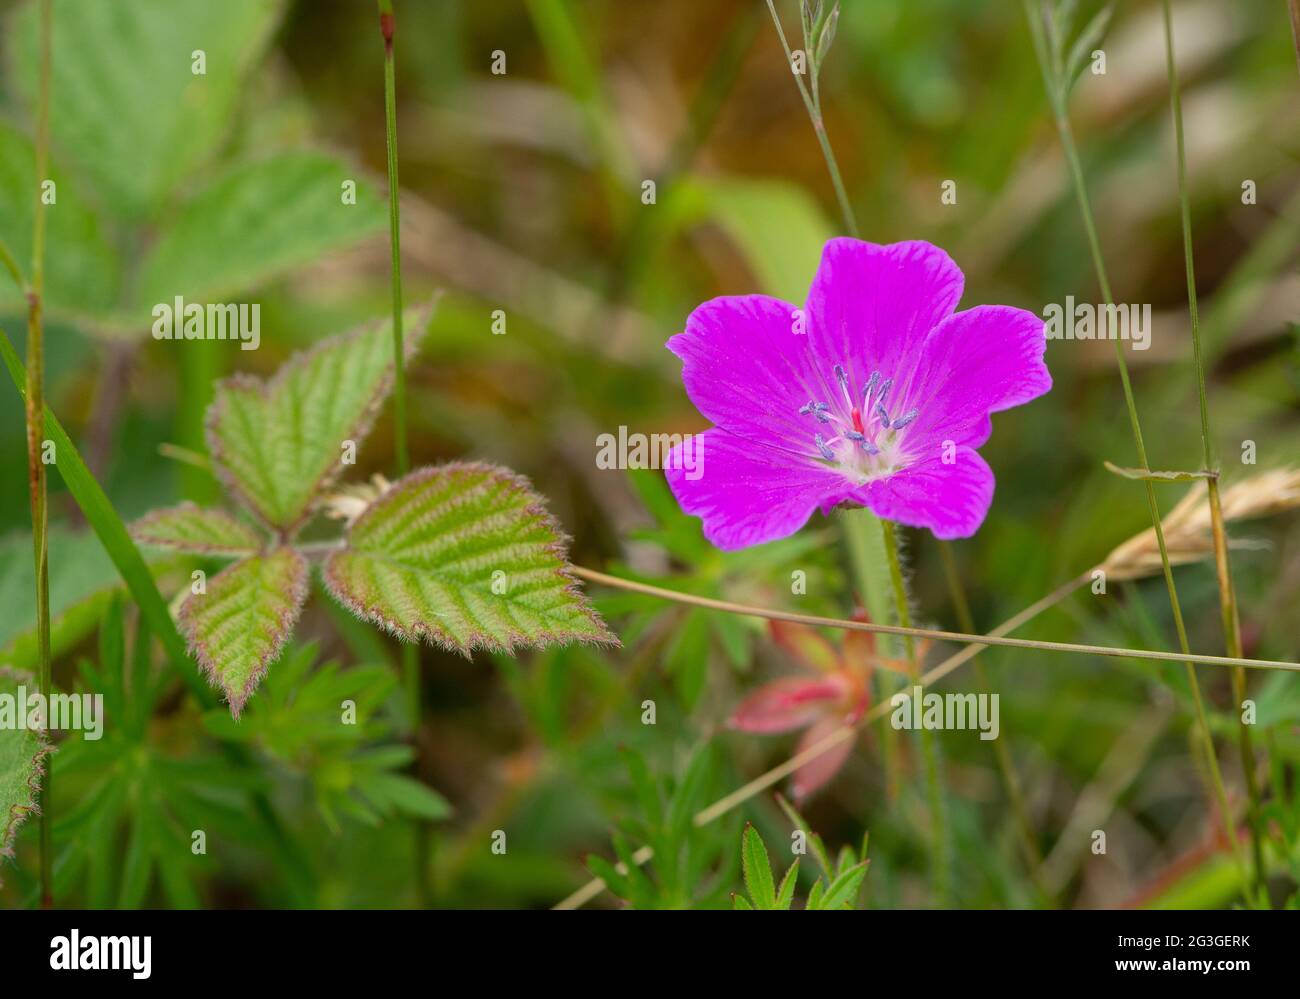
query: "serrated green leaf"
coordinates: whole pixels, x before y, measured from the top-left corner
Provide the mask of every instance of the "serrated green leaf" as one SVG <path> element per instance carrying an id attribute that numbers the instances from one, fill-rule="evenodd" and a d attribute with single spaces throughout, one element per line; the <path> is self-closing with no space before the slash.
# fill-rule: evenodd
<path id="1" fill-rule="evenodd" d="M 751 825 L 747 825 L 743 834 L 742 847 L 742 867 L 744 880 L 751 900 L 757 910 L 770 910 L 776 908 L 776 890 L 767 850 L 757 830 Z"/>
<path id="2" fill-rule="evenodd" d="M 753 906 L 746 897 L 738 893 L 733 893 L 732 897 L 734 910 L 754 910 Z"/>
<path id="3" fill-rule="evenodd" d="M 825 890 L 825 882 L 819 877 L 815 882 L 809 894 L 806 905 L 806 910 L 818 910 L 822 908 L 822 901 Z"/>
<path id="4" fill-rule="evenodd" d="M 76 166 L 97 188 L 105 208 L 131 220 L 161 211 L 167 196 L 213 155 L 224 136 L 242 84 L 266 48 L 281 6 L 278 0 L 133 0 L 127 4 L 96 0 L 61 0 L 53 5 L 53 36 L 57 55 L 52 62 L 50 117 L 52 142 L 61 162 Z M 20 92 L 33 107 L 38 73 L 38 3 L 30 2 L 18 11 L 9 33 L 9 60 Z M 204 73 L 194 73 L 193 53 L 203 51 Z"/>
<path id="5" fill-rule="evenodd" d="M 617 643 L 578 588 L 567 568 L 564 536 L 527 480 L 495 465 L 457 463 L 417 470 L 394 484 L 349 527 L 345 548 L 330 555 L 322 574 L 332 595 L 355 613 L 413 642 L 425 639 L 467 655 L 475 648 L 509 651 L 520 645 L 539 647 L 572 641 Z"/>
<path id="6" fill-rule="evenodd" d="M 819 901 L 818 908 L 826 910 L 851 908 L 867 871 L 868 861 L 862 861 L 839 874 L 828 886 L 823 897 Z"/>
<path id="7" fill-rule="evenodd" d="M 207 441 L 216 473 L 230 491 L 264 523 L 291 535 L 307 518 L 323 490 L 344 470 L 344 441 L 360 446 L 391 387 L 393 375 L 392 326 L 389 320 L 323 341 L 312 350 L 295 355 L 267 382 L 242 374 L 220 381 L 207 416 Z M 408 356 L 412 356 L 428 326 L 429 308 L 410 311 L 404 319 Z"/>
<path id="8" fill-rule="evenodd" d="M 20 825 L 37 807 L 44 758 L 50 750 L 44 733 L 25 728 L 25 720 L 14 717 L 0 727 L 0 858 L 11 856 L 13 839 Z M 16 705 L 18 687 L 25 686 L 34 693 L 36 689 L 34 678 L 27 673 L 0 666 L 0 696 Z"/>
<path id="9" fill-rule="evenodd" d="M 94 312 L 110 307 L 116 300 L 119 276 L 116 258 L 92 209 L 79 197 L 75 183 L 60 170 L 51 170 L 57 210 L 46 210 L 47 245 L 59 248 L 57 253 L 47 253 L 44 266 L 45 304 L 52 316 Z M 35 202 L 38 191 L 33 145 L 28 138 L 6 123 L 0 121 L 0 235 L 21 268 L 30 262 Z M 0 269 L 0 306 L 26 309 L 25 290 L 15 284 L 7 269 Z"/>
<path id="10" fill-rule="evenodd" d="M 175 296 L 210 301 L 261 285 L 281 273 L 351 243 L 382 228 L 387 223 L 383 205 L 371 187 L 358 177 L 358 170 L 330 156 L 315 151 L 296 151 L 237 166 L 190 199 L 167 224 L 143 263 L 137 300 L 147 310 L 156 302 L 171 302 Z M 342 183 L 351 179 L 356 185 L 355 204 L 342 203 Z"/>
<path id="11" fill-rule="evenodd" d="M 799 858 L 796 858 L 788 869 L 778 889 L 775 904 L 775 908 L 779 910 L 788 910 L 792 907 L 794 891 L 797 883 L 799 865 Z"/>
<path id="12" fill-rule="evenodd" d="M 251 527 L 223 510 L 202 507 L 187 501 L 177 506 L 153 511 L 132 523 L 129 528 L 132 536 L 138 543 L 198 554 L 228 555 L 237 556 L 254 554 L 262 548 L 266 539 Z"/>
<path id="13" fill-rule="evenodd" d="M 405 814 L 430 821 L 438 821 L 448 818 L 452 813 L 451 805 L 442 796 L 426 785 L 404 775 L 389 773 L 374 773 L 366 776 L 362 782 L 365 791 L 373 797 L 381 798 L 392 807 Z"/>
<path id="14" fill-rule="evenodd" d="M 301 553 L 283 546 L 270 553 L 246 558 L 233 564 L 206 582 L 206 592 L 189 595 L 180 608 L 180 623 L 191 650 L 212 683 L 224 690 L 235 718 L 273 661 L 277 658 L 298 617 L 307 593 L 308 566 Z"/>

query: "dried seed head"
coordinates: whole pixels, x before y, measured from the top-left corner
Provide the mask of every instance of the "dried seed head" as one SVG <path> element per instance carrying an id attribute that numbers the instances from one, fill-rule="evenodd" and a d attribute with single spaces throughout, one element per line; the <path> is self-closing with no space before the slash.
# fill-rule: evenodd
<path id="1" fill-rule="evenodd" d="M 1229 522 L 1265 517 L 1300 506 L 1300 469 L 1274 469 L 1239 481 L 1220 493 L 1224 521 Z M 1162 524 L 1171 565 L 1185 564 L 1213 555 L 1213 542 L 1209 506 L 1206 500 L 1207 485 L 1198 481 L 1162 520 Z M 1154 529 L 1147 529 L 1115 548 L 1099 566 L 1113 580 L 1135 579 L 1157 574 L 1163 569 Z"/>

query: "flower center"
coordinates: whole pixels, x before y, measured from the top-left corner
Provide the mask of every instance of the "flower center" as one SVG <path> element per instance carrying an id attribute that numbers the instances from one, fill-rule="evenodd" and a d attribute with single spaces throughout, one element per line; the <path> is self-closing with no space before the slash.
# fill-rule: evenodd
<path id="1" fill-rule="evenodd" d="M 835 466 L 848 477 L 865 482 L 891 475 L 906 464 L 906 457 L 902 449 L 903 430 L 918 417 L 919 411 L 914 408 L 905 413 L 890 417 L 889 396 L 894 383 L 893 378 L 882 378 L 880 371 L 873 371 L 858 395 L 843 366 L 837 363 L 833 370 L 841 391 L 843 405 L 811 400 L 799 408 L 800 415 L 812 416 L 826 430 L 813 433 L 816 453 L 809 456 Z"/>

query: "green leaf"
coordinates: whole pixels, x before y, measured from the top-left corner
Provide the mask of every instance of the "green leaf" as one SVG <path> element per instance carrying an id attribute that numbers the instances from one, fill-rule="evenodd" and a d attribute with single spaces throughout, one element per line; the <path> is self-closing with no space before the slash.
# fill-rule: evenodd
<path id="1" fill-rule="evenodd" d="M 359 181 L 357 169 L 322 153 L 296 150 L 234 168 L 194 196 L 171 218 L 144 261 L 136 300 L 148 310 L 156 302 L 170 303 L 176 295 L 194 301 L 222 298 L 264 284 L 279 274 L 353 242 L 383 227 L 387 219 L 382 204 L 370 186 Z M 343 181 L 356 182 L 356 204 L 344 204 L 341 198 Z"/>
<path id="2" fill-rule="evenodd" d="M 801 187 L 782 181 L 725 178 L 711 181 L 684 180 L 675 186 L 670 206 L 678 223 L 707 219 L 715 223 L 737 244 L 764 292 L 794 303 L 804 303 L 824 245 L 834 232 L 815 200 Z"/>
<path id="3" fill-rule="evenodd" d="M 753 910 L 754 906 L 742 895 L 734 892 L 732 896 L 734 910 Z"/>
<path id="4" fill-rule="evenodd" d="M 105 238 L 98 218 L 79 196 L 74 182 L 59 170 L 51 170 L 57 207 L 46 211 L 48 246 L 57 247 L 57 252 L 47 253 L 44 266 L 45 304 L 51 315 L 94 313 L 112 306 L 116 300 L 119 277 L 115 254 Z M 0 235 L 23 269 L 30 262 L 35 202 L 39 190 L 32 143 L 10 125 L 0 121 Z M 7 269 L 0 269 L 0 305 L 26 311 L 25 291 L 14 283 Z"/>
<path id="5" fill-rule="evenodd" d="M 344 442 L 361 445 L 394 379 L 391 319 L 324 341 L 311 350 L 294 356 L 267 382 L 242 374 L 219 382 L 207 418 L 207 439 L 215 471 L 229 490 L 267 525 L 292 535 L 307 518 L 320 495 L 343 470 Z M 404 320 L 408 357 L 413 355 L 428 325 L 429 308 L 409 312 Z"/>
<path id="6" fill-rule="evenodd" d="M 254 554 L 262 548 L 265 540 L 259 533 L 224 510 L 202 507 L 187 501 L 177 506 L 153 511 L 131 524 L 129 528 L 132 536 L 138 543 L 198 554 L 227 555 L 238 556 Z"/>
<path id="7" fill-rule="evenodd" d="M 777 892 L 775 908 L 779 910 L 789 910 L 793 902 L 793 896 L 797 881 L 799 866 L 799 858 L 796 858 L 784 876 Z"/>
<path id="8" fill-rule="evenodd" d="M 859 889 L 866 874 L 869 862 L 864 860 L 845 870 L 831 881 L 817 907 L 824 910 L 852 908 Z"/>
<path id="9" fill-rule="evenodd" d="M 180 623 L 191 650 L 212 683 L 224 690 L 235 718 L 279 653 L 292 630 L 305 600 L 309 570 L 302 554 L 285 546 L 268 554 L 250 557 L 232 564 L 207 582 L 206 592 L 188 595 L 180 610 Z"/>
<path id="10" fill-rule="evenodd" d="M 438 821 L 448 818 L 452 813 L 452 808 L 445 798 L 427 786 L 407 776 L 390 773 L 375 773 L 367 776 L 363 782 L 364 790 L 372 797 L 381 799 L 392 807 L 408 815 L 431 821 Z"/>
<path id="11" fill-rule="evenodd" d="M 331 555 L 323 571 L 329 592 L 356 614 L 385 627 L 410 642 L 425 639 L 467 655 L 476 647 L 509 652 L 519 645 L 538 647 L 571 641 L 618 643 L 580 592 L 567 568 L 564 535 L 525 479 L 497 466 L 458 463 L 420 469 L 395 483 L 350 526 L 344 548 Z"/>
<path id="12" fill-rule="evenodd" d="M 742 865 L 744 880 L 750 897 L 755 907 L 761 910 L 770 910 L 777 907 L 776 889 L 768 855 L 761 837 L 752 825 L 747 825 L 743 834 L 742 849 Z"/>
<path id="13" fill-rule="evenodd" d="M 12 843 L 18 828 L 27 816 L 36 809 L 39 797 L 40 779 L 43 774 L 43 759 L 51 751 L 43 733 L 19 726 L 19 719 L 15 718 L 0 726 L 0 858 L 12 855 Z M 17 687 L 24 686 L 35 693 L 35 679 L 27 673 L 0 666 L 0 694 L 6 701 L 17 696 Z"/>
<path id="14" fill-rule="evenodd" d="M 74 166 L 95 185 L 106 209 L 131 220 L 162 212 L 168 195 L 213 156 L 224 137 L 242 85 L 265 51 L 282 5 L 276 0 L 132 0 L 128 3 L 105 3 L 100 0 L 60 0 L 52 6 L 55 57 L 52 61 L 50 116 L 52 142 L 61 161 Z M 29 2 L 16 15 L 10 34 L 9 57 L 19 91 L 33 108 L 39 66 L 39 3 Z M 204 73 L 194 73 L 194 52 L 203 52 Z"/>

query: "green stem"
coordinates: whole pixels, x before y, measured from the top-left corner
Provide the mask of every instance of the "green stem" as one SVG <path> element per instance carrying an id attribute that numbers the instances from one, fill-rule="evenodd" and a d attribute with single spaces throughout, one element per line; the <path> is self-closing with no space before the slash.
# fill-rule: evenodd
<path id="1" fill-rule="evenodd" d="M 405 475 L 410 469 L 408 434 L 401 270 L 399 182 L 396 125 L 395 72 L 395 15 L 392 0 L 377 0 L 384 54 L 385 120 L 389 198 L 394 369 L 394 446 L 398 476 Z M 416 645 L 403 642 L 401 650 L 403 680 L 417 752 L 416 772 L 419 777 L 418 756 L 422 701 L 419 651 Z M 416 823 L 414 851 L 416 892 L 421 906 L 427 908 L 432 902 L 429 875 L 428 855 L 430 847 L 431 824 L 421 821 Z"/>
<path id="2" fill-rule="evenodd" d="M 1210 424 L 1204 354 L 1200 329 L 1192 236 L 1181 97 L 1176 65 L 1170 0 L 1162 0 L 1162 10 L 1170 97 L 1176 144 L 1177 175 L 1191 333 L 1196 374 L 1204 470 L 1217 471 Z M 1238 718 L 1238 740 L 1248 797 L 1248 824 L 1251 837 L 1252 861 L 1256 892 L 1266 904 L 1260 794 L 1256 771 L 1256 760 L 1250 728 L 1245 721 L 1240 707 L 1248 694 L 1244 669 L 1233 669 L 1232 683 Z M 1240 623 L 1217 477 L 1210 477 L 1207 485 L 1222 622 L 1228 655 L 1240 656 L 1243 650 Z"/>
<path id="3" fill-rule="evenodd" d="M 846 229 L 850 235 L 856 238 L 859 234 L 856 217 L 848 197 L 837 162 L 828 137 L 821 108 L 819 91 L 810 92 L 801 74 L 793 74 L 806 108 L 827 166 Z M 766 2 L 787 58 L 787 66 L 793 66 L 793 53 L 789 45 L 781 22 L 772 0 Z M 811 53 L 805 53 L 811 72 L 817 72 L 811 66 Z"/>
<path id="4" fill-rule="evenodd" d="M 1057 67 L 1055 77 L 1042 22 L 1035 14 L 1032 0 L 1023 0 L 1036 53 L 1069 170 L 1074 191 L 1086 233 L 1096 276 L 1106 305 L 1113 306 L 1114 302 L 1079 156 L 1068 116 L 1066 86 Z M 1228 842 L 1246 883 L 1245 869 L 1207 717 L 1197 675 L 1190 659 L 1185 659 L 1188 681 L 1196 708 L 1199 730 L 1210 767 L 1213 786 Z M 1144 485 L 1181 652 L 1185 658 L 1191 652 L 1174 579 L 1154 487 L 1149 480 Z M 1114 339 L 1115 354 L 1133 438 L 1141 467 L 1149 468 L 1143 437 L 1122 342 Z"/>
<path id="5" fill-rule="evenodd" d="M 394 387 L 394 414 L 396 462 L 399 475 L 405 475 L 410 467 L 407 433 L 406 385 L 404 366 L 405 357 L 402 318 L 402 295 L 400 253 L 400 217 L 396 120 L 394 43 L 395 19 L 392 0 L 378 0 L 381 31 L 384 44 L 384 70 L 385 114 L 391 255 L 392 325 L 395 372 Z"/>
<path id="6" fill-rule="evenodd" d="M 941 908 L 946 906 L 949 892 L 948 840 L 946 814 L 937 748 L 933 734 L 926 726 L 920 726 L 920 739 L 926 774 L 928 808 L 933 828 L 932 860 L 935 904 Z M 908 595 L 900 558 L 895 525 L 882 519 L 881 528 L 895 601 L 895 611 L 901 627 L 910 628 L 911 624 Z M 913 637 L 907 634 L 904 638 L 907 659 L 911 666 L 913 675 L 912 684 L 914 688 L 922 688 L 920 668 Z M 923 689 L 917 689 L 912 692 L 919 700 L 923 695 Z"/>
<path id="7" fill-rule="evenodd" d="M 52 0 L 44 0 L 41 7 L 39 84 L 35 152 L 35 202 L 30 285 L 28 289 L 28 323 L 26 389 L 26 417 L 29 493 L 33 527 L 33 548 L 36 588 L 39 689 L 48 707 L 52 690 L 48 564 L 48 491 L 43 454 L 44 428 L 44 361 L 42 307 L 46 219 L 43 185 L 48 173 L 49 123 L 49 98 L 51 67 Z M 39 858 L 42 908 L 53 908 L 51 783 L 53 769 L 48 767 L 40 794 Z"/>

